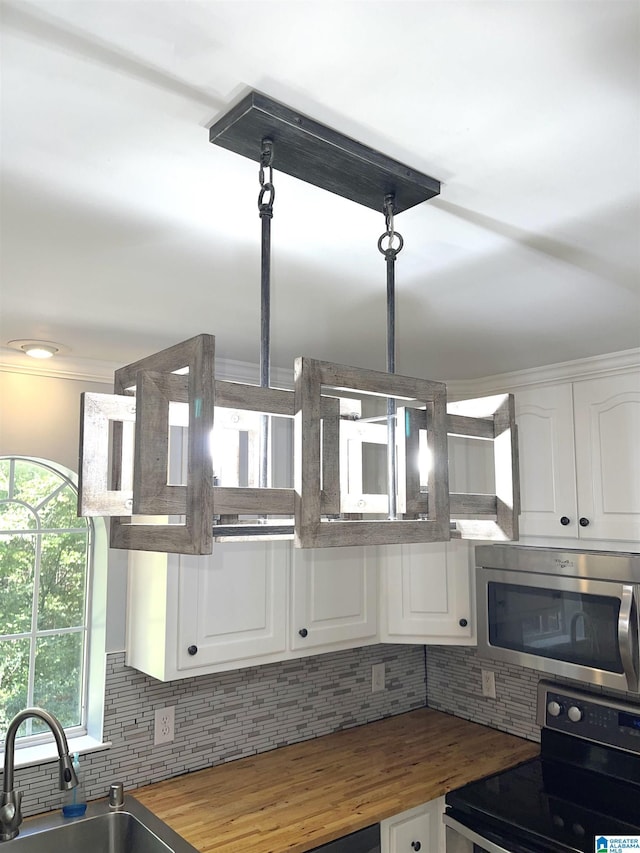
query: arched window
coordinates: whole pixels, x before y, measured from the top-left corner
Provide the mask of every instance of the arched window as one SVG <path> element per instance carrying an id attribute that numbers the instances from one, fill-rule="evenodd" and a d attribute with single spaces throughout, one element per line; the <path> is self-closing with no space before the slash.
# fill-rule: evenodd
<path id="1" fill-rule="evenodd" d="M 0 456 L 0 731 L 4 732 L 14 714 L 25 707 L 35 705 L 43 707 L 57 716 L 71 737 L 87 732 L 87 688 L 88 634 L 93 526 L 91 522 L 77 516 L 77 490 L 71 474 L 44 460 Z M 40 732 L 50 732 L 39 720 L 28 719 L 17 733 L 23 744 L 38 742 Z"/>

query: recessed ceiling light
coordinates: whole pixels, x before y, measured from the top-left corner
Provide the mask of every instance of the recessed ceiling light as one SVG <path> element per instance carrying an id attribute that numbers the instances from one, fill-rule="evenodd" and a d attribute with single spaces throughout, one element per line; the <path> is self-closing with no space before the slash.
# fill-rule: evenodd
<path id="1" fill-rule="evenodd" d="M 26 354 L 34 358 L 44 359 L 49 358 L 56 354 L 59 350 L 57 348 L 46 344 L 41 343 L 39 344 L 34 344 L 24 345 L 21 347 Z"/>
<path id="2" fill-rule="evenodd" d="M 68 349 L 60 344 L 50 341 L 30 340 L 22 339 L 9 341 L 7 345 L 12 348 L 23 352 L 33 358 L 40 359 L 47 359 Z"/>

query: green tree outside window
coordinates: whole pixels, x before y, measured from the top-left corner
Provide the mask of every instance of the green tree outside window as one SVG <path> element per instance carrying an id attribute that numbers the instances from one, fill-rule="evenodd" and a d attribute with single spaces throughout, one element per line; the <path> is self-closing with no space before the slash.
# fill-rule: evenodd
<path id="1" fill-rule="evenodd" d="M 84 726 L 87 643 L 87 613 L 91 526 L 88 521 L 77 516 L 77 491 L 71 480 L 52 466 L 36 460 L 0 457 L 0 739 L 5 734 L 10 719 L 20 710 L 33 704 L 45 708 L 58 718 L 66 729 Z M 28 719 L 17 733 L 20 739 L 49 730 L 40 721 Z"/>

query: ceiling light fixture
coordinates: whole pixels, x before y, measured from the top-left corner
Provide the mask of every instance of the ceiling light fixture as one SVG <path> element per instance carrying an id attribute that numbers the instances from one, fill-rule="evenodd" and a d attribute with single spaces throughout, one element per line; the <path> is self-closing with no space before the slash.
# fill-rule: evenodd
<path id="1" fill-rule="evenodd" d="M 32 358 L 41 359 L 48 359 L 65 349 L 61 344 L 56 343 L 49 341 L 43 341 L 27 339 L 9 341 L 7 345 L 13 349 L 19 350 Z"/>
<path id="2" fill-rule="evenodd" d="M 32 344 L 24 346 L 22 348 L 26 354 L 33 358 L 42 359 L 47 359 L 53 357 L 58 351 L 59 348 L 42 343 L 40 344 Z"/>
<path id="3" fill-rule="evenodd" d="M 115 395 L 82 395 L 79 514 L 111 516 L 111 547 L 193 554 L 211 553 L 214 540 L 294 537 L 296 546 L 305 547 L 443 541 L 453 537 L 517 540 L 518 482 L 513 396 L 507 395 L 448 405 L 445 383 L 395 374 L 395 261 L 404 243 L 393 222 L 397 214 L 440 193 L 440 183 L 258 93 L 252 92 L 210 128 L 210 141 L 259 162 L 259 210 L 262 231 L 260 385 L 225 382 L 215 378 L 215 338 L 205 333 L 115 371 Z M 384 213 L 386 229 L 377 243 L 387 269 L 387 373 L 300 357 L 294 361 L 295 389 L 290 391 L 270 387 L 270 261 L 275 169 Z M 495 494 L 449 494 L 448 434 L 494 444 Z M 272 488 L 273 430 L 282 419 L 293 421 L 293 488 Z M 428 472 L 420 469 L 425 453 L 432 459 Z"/>

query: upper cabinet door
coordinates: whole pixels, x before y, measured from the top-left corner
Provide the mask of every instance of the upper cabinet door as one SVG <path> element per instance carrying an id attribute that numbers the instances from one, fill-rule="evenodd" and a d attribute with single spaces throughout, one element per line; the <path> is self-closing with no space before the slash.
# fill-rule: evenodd
<path id="1" fill-rule="evenodd" d="M 578 474 L 578 503 L 580 518 L 580 534 L 582 538 L 627 540 L 637 543 L 640 539 L 640 371 L 611 377 L 574 383 L 574 394 L 576 458 Z"/>
<path id="2" fill-rule="evenodd" d="M 576 494 L 576 479 L 572 390 L 571 383 L 530 390 L 518 391 L 515 395 L 516 418 L 518 430 L 521 500 L 520 531 L 522 536 L 532 535 L 577 537 L 579 529 Z"/>
<path id="3" fill-rule="evenodd" d="M 316 549 L 293 549 L 291 648 L 298 651 L 339 644 L 349 647 L 377 641 L 377 562 L 375 549 L 353 546 Z"/>
<path id="4" fill-rule="evenodd" d="M 462 644 L 475 644 L 475 624 L 470 559 L 471 548 L 467 542 L 451 541 L 447 543 L 432 543 L 386 546 L 381 552 L 381 584 L 383 598 L 381 609 L 384 620 L 381 630 L 381 640 L 388 642 L 400 642 Z"/>
<path id="5" fill-rule="evenodd" d="M 289 542 L 248 542 L 216 543 L 212 555 L 205 557 L 180 556 L 179 585 L 178 668 L 182 670 L 261 658 L 286 651 L 287 589 L 291 549 Z"/>

